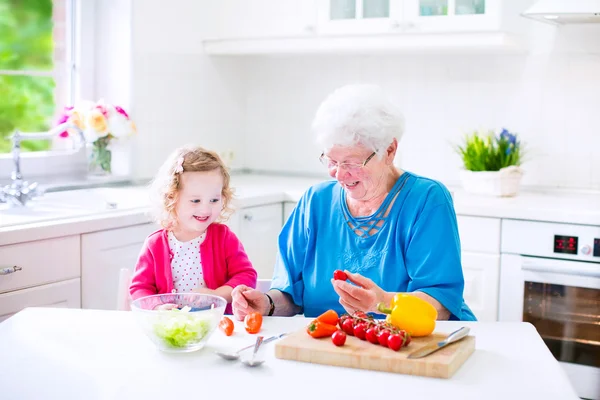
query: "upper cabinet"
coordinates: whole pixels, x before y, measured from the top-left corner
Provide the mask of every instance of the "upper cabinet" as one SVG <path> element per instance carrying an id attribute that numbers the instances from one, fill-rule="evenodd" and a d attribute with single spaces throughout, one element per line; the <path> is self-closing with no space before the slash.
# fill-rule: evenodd
<path id="1" fill-rule="evenodd" d="M 501 0 L 412 0 L 404 2 L 403 19 L 399 27 L 408 31 L 423 32 L 463 32 L 494 31 L 502 29 L 503 12 L 510 12 L 507 1 L 502 9 Z M 513 11 L 518 17 L 519 8 Z"/>
<path id="2" fill-rule="evenodd" d="M 211 2 L 208 11 L 213 14 L 210 30 L 206 39 L 210 41 L 217 40 L 260 39 L 282 37 L 301 37 L 315 34 L 317 19 L 317 10 L 315 0 L 258 0 L 247 1 L 237 0 L 220 0 L 216 2 Z"/>
<path id="3" fill-rule="evenodd" d="M 454 47 L 462 49 L 469 48 L 489 50 L 516 48 L 515 35 L 521 34 L 532 23 L 519 15 L 530 4 L 532 0 L 259 0 L 248 2 L 237 0 L 224 0 L 212 5 L 215 16 L 213 34 L 204 40 L 204 51 L 210 54 L 329 53 L 339 52 L 344 53 L 378 51 L 445 49 Z"/>
<path id="4" fill-rule="evenodd" d="M 328 35 L 332 34 L 337 35 L 375 34 L 388 33 L 392 33 L 394 29 L 393 25 L 398 23 L 403 14 L 403 0 L 322 0 L 318 2 L 318 27 L 319 34 Z"/>
<path id="5" fill-rule="evenodd" d="M 367 34 L 371 33 L 390 34 L 401 33 L 462 32 L 493 31 L 501 28 L 502 18 L 503 9 L 499 0 L 327 0 L 319 3 L 319 34 Z"/>

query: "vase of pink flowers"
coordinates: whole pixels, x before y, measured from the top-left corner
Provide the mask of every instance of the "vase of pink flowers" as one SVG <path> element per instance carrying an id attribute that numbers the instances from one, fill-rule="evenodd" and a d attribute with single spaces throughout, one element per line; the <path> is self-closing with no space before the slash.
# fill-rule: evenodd
<path id="1" fill-rule="evenodd" d="M 108 175 L 112 173 L 113 157 L 111 149 L 115 142 L 123 142 L 137 133 L 136 126 L 124 109 L 118 106 L 107 104 L 102 101 L 94 103 L 87 101 L 82 101 L 74 106 L 66 107 L 58 121 L 58 125 L 69 121 L 73 126 L 59 135 L 62 137 L 77 136 L 75 129 L 83 131 L 86 143 L 86 154 L 88 162 L 88 174 L 97 176 Z"/>

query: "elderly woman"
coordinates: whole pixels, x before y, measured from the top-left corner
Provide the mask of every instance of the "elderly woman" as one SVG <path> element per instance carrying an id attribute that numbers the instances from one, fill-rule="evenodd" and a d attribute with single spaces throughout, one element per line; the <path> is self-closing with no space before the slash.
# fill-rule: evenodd
<path id="1" fill-rule="evenodd" d="M 328 309 L 351 313 L 355 311 L 376 312 L 379 301 L 388 304 L 396 293 L 408 292 L 431 303 L 438 310 L 438 319 L 476 320 L 463 299 L 464 280 L 461 266 L 460 243 L 455 213 L 449 192 L 441 183 L 397 168 L 393 163 L 403 131 L 403 116 L 375 85 L 349 85 L 336 90 L 321 104 L 312 126 L 323 149 L 320 160 L 334 180 L 315 185 L 304 194 L 279 235 L 279 252 L 271 288 L 266 294 L 241 285 L 232 291 L 234 315 L 241 320 L 248 313 L 257 311 L 265 315 L 289 316 L 301 313 L 308 317 L 316 316 Z M 336 269 L 347 271 L 348 281 L 331 279 Z"/>

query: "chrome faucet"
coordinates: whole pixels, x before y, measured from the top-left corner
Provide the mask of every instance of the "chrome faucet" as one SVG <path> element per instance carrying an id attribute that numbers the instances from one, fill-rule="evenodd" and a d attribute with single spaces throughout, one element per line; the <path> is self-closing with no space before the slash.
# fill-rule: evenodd
<path id="1" fill-rule="evenodd" d="M 51 138 L 68 129 L 72 128 L 78 131 L 80 137 L 77 149 L 81 148 L 85 142 L 84 132 L 70 123 L 64 123 L 46 132 L 24 133 L 16 130 L 11 137 L 12 141 L 12 152 L 14 168 L 11 174 L 12 183 L 0 189 L 0 203 L 4 202 L 14 207 L 22 207 L 30 200 L 43 194 L 43 190 L 39 188 L 37 182 L 30 183 L 22 178 L 20 162 L 21 146 L 21 140 L 43 139 Z"/>

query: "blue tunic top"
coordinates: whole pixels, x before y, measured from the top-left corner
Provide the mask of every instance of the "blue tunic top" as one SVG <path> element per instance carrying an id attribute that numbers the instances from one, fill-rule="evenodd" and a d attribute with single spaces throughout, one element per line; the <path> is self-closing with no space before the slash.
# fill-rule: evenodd
<path id="1" fill-rule="evenodd" d="M 379 209 L 372 216 L 354 218 L 349 212 L 345 199 L 345 191 L 337 181 L 328 181 L 313 186 L 305 192 L 281 231 L 278 241 L 279 250 L 271 287 L 288 293 L 308 318 L 316 316 L 330 308 L 341 313 L 345 312 L 331 284 L 334 269 L 346 269 L 369 278 L 387 292 L 411 292 L 419 290 L 437 299 L 451 314 L 453 320 L 475 320 L 475 316 L 463 301 L 464 280 L 462 272 L 460 242 L 455 212 L 449 192 L 441 183 L 405 171 L 397 181 Z"/>

